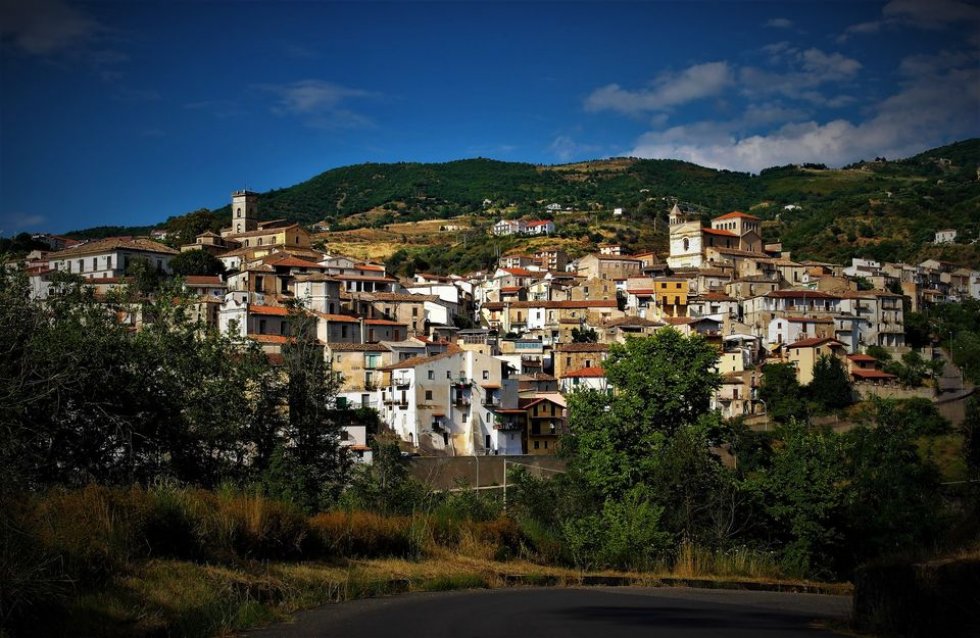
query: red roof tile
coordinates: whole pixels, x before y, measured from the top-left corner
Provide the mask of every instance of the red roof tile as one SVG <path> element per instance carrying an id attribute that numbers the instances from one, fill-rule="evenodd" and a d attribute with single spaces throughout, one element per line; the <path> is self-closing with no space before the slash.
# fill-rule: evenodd
<path id="1" fill-rule="evenodd" d="M 740 218 L 751 220 L 759 221 L 758 217 L 738 211 L 734 211 L 724 215 L 714 218 L 714 220 L 724 220 Z"/>

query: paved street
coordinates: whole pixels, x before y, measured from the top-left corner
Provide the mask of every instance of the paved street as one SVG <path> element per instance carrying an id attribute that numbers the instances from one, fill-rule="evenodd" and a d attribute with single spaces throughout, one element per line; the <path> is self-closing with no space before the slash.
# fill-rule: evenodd
<path id="1" fill-rule="evenodd" d="M 684 638 L 755 637 L 812 637 L 837 635 L 819 628 L 815 621 L 846 618 L 850 608 L 850 597 L 805 594 L 666 588 L 532 588 L 403 595 L 334 605 L 299 614 L 294 622 L 247 633 L 248 638 L 308 638 L 317 637 L 374 638 L 401 636 L 436 638 L 520 638 L 525 637 L 602 638 L 657 636 Z"/>

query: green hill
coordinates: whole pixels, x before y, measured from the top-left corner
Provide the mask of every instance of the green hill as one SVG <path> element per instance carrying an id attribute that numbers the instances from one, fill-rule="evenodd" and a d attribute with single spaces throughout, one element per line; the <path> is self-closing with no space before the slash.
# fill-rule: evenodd
<path id="1" fill-rule="evenodd" d="M 262 218 L 285 218 L 307 224 L 325 220 L 336 230 L 477 213 L 490 220 L 499 216 L 544 215 L 546 204 L 559 203 L 564 208 L 594 213 L 593 223 L 618 226 L 630 249 L 665 249 L 663 234 L 641 232 L 664 217 L 673 200 L 701 213 L 704 219 L 733 210 L 750 211 L 767 221 L 763 228 L 766 240 L 780 240 L 796 257 L 842 261 L 858 255 L 887 260 L 911 260 L 930 255 L 980 268 L 976 245 L 963 244 L 942 248 L 928 246 L 936 229 L 951 227 L 960 231 L 960 237 L 974 239 L 980 234 L 980 184 L 976 170 L 980 156 L 980 139 L 970 139 L 901 160 L 876 159 L 833 170 L 817 165 L 774 167 L 757 175 L 711 169 L 680 161 L 617 158 L 554 166 L 472 159 L 436 164 L 409 163 L 356 165 L 332 169 L 294 186 L 262 193 L 259 206 Z M 212 211 L 213 219 L 224 219 L 230 209 L 226 207 Z M 619 206 L 626 210 L 625 217 L 612 219 L 611 210 Z M 167 224 L 181 225 L 180 218 L 171 218 Z"/>

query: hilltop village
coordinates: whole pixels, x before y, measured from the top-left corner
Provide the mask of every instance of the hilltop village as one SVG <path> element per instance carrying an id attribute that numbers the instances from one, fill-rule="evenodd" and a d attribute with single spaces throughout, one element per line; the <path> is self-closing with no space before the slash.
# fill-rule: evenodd
<path id="1" fill-rule="evenodd" d="M 243 190 L 232 193 L 230 225 L 218 232 L 205 232 L 177 250 L 151 238 L 121 237 L 82 242 L 45 235 L 51 252 L 33 251 L 22 263 L 35 298 L 47 298 L 60 273 L 79 275 L 100 294 L 130 284 L 129 269 L 134 260 L 143 260 L 164 277 L 172 273 L 170 261 L 181 252 L 206 251 L 224 263 L 225 276 L 186 276 L 181 281 L 194 300 L 195 317 L 220 331 L 254 340 L 274 363 L 290 338 L 291 305 L 315 320 L 318 342 L 340 384 L 338 406 L 373 408 L 408 451 L 429 455 L 554 454 L 568 422 L 566 395 L 583 387 L 612 392 L 602 366 L 612 343 L 670 328 L 687 335 L 699 334 L 717 347 L 723 384 L 714 394 L 713 405 L 724 416 L 767 420 L 767 406 L 759 397 L 762 363 L 793 363 L 799 384 L 809 384 L 821 355 L 840 358 L 859 395 L 887 393 L 898 381 L 870 351 L 899 357 L 906 352 L 903 298 L 913 311 L 930 304 L 980 298 L 980 272 L 933 260 L 911 264 L 855 259 L 849 265 L 796 260 L 778 244 L 763 243 L 759 217 L 736 211 L 713 218 L 709 227 L 674 204 L 669 214 L 669 254 L 625 254 L 617 243 L 601 244 L 598 252 L 573 259 L 559 248 L 500 256 L 496 269 L 443 276 L 423 273 L 400 279 L 390 275 L 384 266 L 313 248 L 312 234 L 301 225 L 283 220 L 259 221 L 257 193 Z M 489 229 L 494 235 L 527 234 L 548 237 L 556 231 L 554 220 L 503 220 Z M 119 319 L 139 331 L 143 320 L 139 312 L 120 312 Z M 369 456 L 364 431 L 352 435 L 353 449 Z"/>

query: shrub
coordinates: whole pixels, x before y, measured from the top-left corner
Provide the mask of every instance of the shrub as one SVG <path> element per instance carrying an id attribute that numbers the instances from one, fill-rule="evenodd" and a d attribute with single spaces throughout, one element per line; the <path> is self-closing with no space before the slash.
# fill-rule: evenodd
<path id="1" fill-rule="evenodd" d="M 316 515 L 310 521 L 310 527 L 321 552 L 330 557 L 414 557 L 418 555 L 421 548 L 415 528 L 418 523 L 413 517 L 403 516 L 384 517 L 373 513 L 360 511 L 335 511 Z"/>

